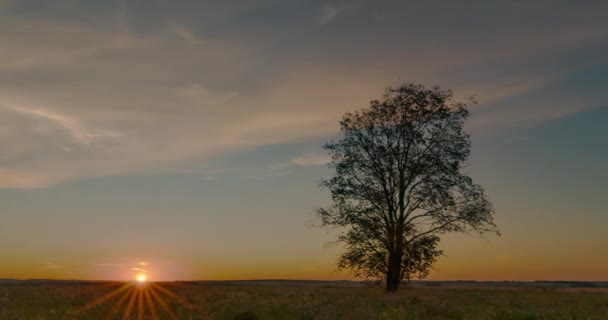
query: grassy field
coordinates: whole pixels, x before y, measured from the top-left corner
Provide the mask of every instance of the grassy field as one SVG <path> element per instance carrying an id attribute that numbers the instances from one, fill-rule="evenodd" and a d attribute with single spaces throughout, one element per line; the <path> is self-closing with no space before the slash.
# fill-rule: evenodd
<path id="1" fill-rule="evenodd" d="M 175 283 L 136 285 L 126 285 L 119 283 L 81 283 L 43 284 L 0 284 L 0 320 L 99 319 L 363 319 L 538 319 L 555 320 L 608 319 L 608 291 L 604 289 L 589 289 L 567 290 L 551 288 L 410 288 L 393 295 L 384 295 L 381 288 L 305 286 L 202 284 Z"/>

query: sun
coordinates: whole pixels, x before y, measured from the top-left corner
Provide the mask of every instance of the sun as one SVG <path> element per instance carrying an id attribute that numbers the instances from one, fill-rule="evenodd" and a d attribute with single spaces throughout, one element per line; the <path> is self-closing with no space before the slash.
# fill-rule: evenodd
<path id="1" fill-rule="evenodd" d="M 137 278 L 135 278 L 137 282 L 141 283 L 145 283 L 147 280 L 147 278 L 145 274 L 141 273 L 140 273 L 135 277 Z"/>

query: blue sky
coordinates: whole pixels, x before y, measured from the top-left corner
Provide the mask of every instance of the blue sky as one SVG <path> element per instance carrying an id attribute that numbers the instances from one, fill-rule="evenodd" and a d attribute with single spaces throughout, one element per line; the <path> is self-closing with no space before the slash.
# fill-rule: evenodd
<path id="1" fill-rule="evenodd" d="M 330 195 L 317 187 L 321 178 L 330 174 L 321 145 L 336 135 L 341 114 L 367 106 L 369 100 L 380 97 L 384 87 L 410 81 L 452 89 L 461 100 L 474 94 L 478 102 L 466 126 L 474 141 L 468 172 L 485 187 L 496 208 L 496 218 L 504 236 L 484 239 L 452 234 L 442 241 L 447 253 L 430 276 L 437 279 L 607 279 L 608 259 L 596 253 L 608 244 L 600 228 L 608 223 L 603 198 L 607 189 L 608 27 L 604 15 L 608 7 L 600 2 L 547 1 L 496 3 L 471 1 L 463 3 L 384 1 L 110 1 L 3 1 L 0 5 L 0 253 L 11 262 L 0 265 L 0 277 L 128 278 L 141 261 L 157 278 L 348 278 L 332 269 L 338 248 L 323 246 L 336 235 L 310 227 L 313 209 L 328 202 Z"/>

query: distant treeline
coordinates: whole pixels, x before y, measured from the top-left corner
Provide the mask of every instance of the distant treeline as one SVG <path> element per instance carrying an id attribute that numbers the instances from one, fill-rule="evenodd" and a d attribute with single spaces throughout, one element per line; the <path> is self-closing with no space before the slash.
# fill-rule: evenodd
<path id="1" fill-rule="evenodd" d="M 546 288 L 550 287 L 561 288 L 608 288 L 608 282 L 602 281 L 554 281 L 548 280 L 526 281 L 486 281 L 464 280 L 456 280 L 454 281 L 416 281 L 412 282 L 412 286 L 439 287 L 539 287 Z"/>
<path id="2" fill-rule="evenodd" d="M 542 285 L 546 285 L 562 287 L 581 288 L 604 288 L 608 287 L 608 282 L 597 282 L 575 281 L 539 281 L 541 280 L 534 282 Z"/>

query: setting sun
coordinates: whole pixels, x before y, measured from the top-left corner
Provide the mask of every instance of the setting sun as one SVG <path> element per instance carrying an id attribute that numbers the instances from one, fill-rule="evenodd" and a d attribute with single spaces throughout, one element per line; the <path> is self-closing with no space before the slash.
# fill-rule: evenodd
<path id="1" fill-rule="evenodd" d="M 136 276 L 136 281 L 142 283 L 147 281 L 147 278 L 145 274 L 141 273 Z"/>

